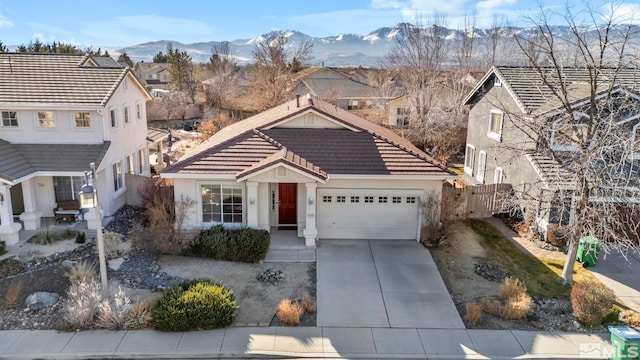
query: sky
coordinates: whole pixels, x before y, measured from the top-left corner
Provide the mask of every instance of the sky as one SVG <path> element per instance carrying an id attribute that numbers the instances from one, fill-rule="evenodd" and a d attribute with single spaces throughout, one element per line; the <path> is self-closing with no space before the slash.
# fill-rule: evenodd
<path id="1" fill-rule="evenodd" d="M 169 40 L 185 43 L 247 39 L 275 30 L 297 30 L 314 37 L 332 36 L 347 33 L 364 35 L 380 27 L 392 26 L 400 22 L 425 23 L 436 14 L 447 15 L 447 28 L 463 28 L 465 15 L 475 14 L 477 27 L 490 28 L 495 18 L 514 26 L 527 26 L 533 24 L 543 8 L 553 22 L 563 23 L 559 15 L 564 13 L 568 5 L 573 13 L 583 16 L 586 12 L 584 0 L 575 0 L 571 3 L 549 0 L 321 0 L 152 0 L 111 0 L 107 1 L 49 0 L 0 0 L 0 41 L 6 45 L 26 44 L 37 39 L 43 42 L 57 41 L 85 47 L 115 48 L 160 40 Z M 608 0 L 591 0 L 591 7 L 598 18 L 612 14 L 618 20 L 640 24 L 640 2 L 624 0 L 612 5 Z"/>

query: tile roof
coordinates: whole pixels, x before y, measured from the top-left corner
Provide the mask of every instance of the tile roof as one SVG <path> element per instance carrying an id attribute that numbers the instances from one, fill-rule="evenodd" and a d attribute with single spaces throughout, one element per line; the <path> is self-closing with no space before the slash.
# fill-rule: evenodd
<path id="1" fill-rule="evenodd" d="M 482 96 L 482 90 L 485 83 L 497 76 L 505 87 L 510 91 L 523 111 L 529 114 L 541 114 L 558 108 L 562 105 L 554 95 L 554 89 L 559 89 L 563 83 L 571 102 L 583 99 L 589 96 L 591 83 L 588 72 L 583 68 L 576 68 L 566 67 L 561 69 L 560 76 L 553 67 L 542 68 L 543 74 L 539 73 L 535 67 L 522 67 L 494 66 L 484 76 L 464 101 L 465 104 L 470 104 L 472 100 L 478 96 Z M 602 69 L 598 79 L 601 85 L 597 91 L 603 91 L 610 87 L 621 85 L 627 88 L 636 90 L 640 88 L 640 68 L 623 68 L 616 74 L 613 69 Z M 548 83 L 543 83 L 542 78 L 547 79 Z M 615 84 L 610 83 L 615 79 Z"/>
<path id="2" fill-rule="evenodd" d="M 301 99 L 299 108 L 294 100 L 224 128 L 196 148 L 179 161 L 164 169 L 163 174 L 227 174 L 241 177 L 279 162 L 283 162 L 300 169 L 320 178 L 325 178 L 331 174 L 390 175 L 418 175 L 453 176 L 450 171 L 407 141 L 391 131 L 314 97 L 309 99 Z M 297 115 L 311 110 L 325 116 L 346 127 L 341 129 L 301 128 L 278 128 L 276 125 Z"/>
<path id="3" fill-rule="evenodd" d="M 348 98 L 375 98 L 373 95 L 376 88 L 354 80 L 339 72 L 329 68 L 320 68 L 311 68 L 301 71 L 302 75 L 298 75 L 297 78 L 300 79 L 296 89 L 303 93 L 310 93 L 316 96 L 320 96 L 336 90 L 338 94 L 337 99 Z M 321 71 L 338 74 L 338 78 L 329 76 L 327 77 L 320 77 Z"/>
<path id="4" fill-rule="evenodd" d="M 0 104 L 60 104 L 94 106 L 104 106 L 120 83 L 130 72 L 129 68 L 92 66 L 86 61 L 89 55 L 71 54 L 40 54 L 0 53 Z"/>
<path id="5" fill-rule="evenodd" d="M 99 165 L 106 153 L 110 145 L 109 141 L 98 144 L 14 144 L 0 139 L 0 153 L 3 154 L 0 158 L 0 178 L 9 182 L 13 182 L 21 178 L 37 172 L 82 172 L 89 169 L 89 164 L 92 162 Z"/>

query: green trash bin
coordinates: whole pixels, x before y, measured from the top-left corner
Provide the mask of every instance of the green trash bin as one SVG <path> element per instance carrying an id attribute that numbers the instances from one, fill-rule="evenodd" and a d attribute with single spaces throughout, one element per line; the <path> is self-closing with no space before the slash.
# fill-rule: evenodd
<path id="1" fill-rule="evenodd" d="M 591 236 L 587 236 L 580 239 L 576 257 L 576 260 L 582 264 L 587 267 L 595 267 L 597 260 L 600 250 L 600 243 L 595 237 Z"/>
<path id="2" fill-rule="evenodd" d="M 640 332 L 637 331 L 627 326 L 608 326 L 611 335 L 610 339 L 612 347 L 612 360 L 633 359 L 640 359 Z"/>

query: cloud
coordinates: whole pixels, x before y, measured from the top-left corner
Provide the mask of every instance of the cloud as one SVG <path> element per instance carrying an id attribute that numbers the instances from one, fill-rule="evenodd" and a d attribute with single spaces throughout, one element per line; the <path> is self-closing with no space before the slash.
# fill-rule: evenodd
<path id="1" fill-rule="evenodd" d="M 618 4 L 620 3 L 608 3 L 603 6 L 604 13 L 603 18 L 604 21 L 608 21 L 610 18 L 614 23 L 623 24 L 640 24 L 640 4 L 626 3 Z"/>
<path id="2" fill-rule="evenodd" d="M 202 22 L 190 19 L 170 18 L 153 15 L 136 15 L 113 18 L 108 20 L 88 23 L 82 25 L 83 32 L 94 40 L 103 43 L 107 41 L 114 43 L 113 45 L 129 44 L 138 42 L 155 41 L 161 39 L 173 40 L 188 37 L 196 37 L 203 40 L 210 38 L 214 32 L 214 28 Z"/>
<path id="3" fill-rule="evenodd" d="M 372 0 L 371 3 L 371 7 L 375 9 L 385 9 L 389 8 L 396 9 L 403 7 L 404 3 L 400 1 L 396 0 Z"/>
<path id="4" fill-rule="evenodd" d="M 0 3 L 0 28 L 7 27 L 11 27 L 14 25 L 13 21 L 12 21 L 5 16 L 2 12 L 2 8 Z"/>
<path id="5" fill-rule="evenodd" d="M 382 8 L 399 10 L 405 21 L 414 21 L 419 18 L 432 15 L 435 13 L 442 13 L 452 15 L 459 14 L 464 12 L 466 0 L 407 0 L 403 1 L 397 0 L 371 0 L 371 8 Z"/>
<path id="6" fill-rule="evenodd" d="M 517 0 L 483 0 L 485 1 L 481 1 L 476 4 L 476 8 L 480 9 L 481 10 L 491 10 L 497 8 L 503 7 L 509 5 L 513 5 L 517 3 Z"/>

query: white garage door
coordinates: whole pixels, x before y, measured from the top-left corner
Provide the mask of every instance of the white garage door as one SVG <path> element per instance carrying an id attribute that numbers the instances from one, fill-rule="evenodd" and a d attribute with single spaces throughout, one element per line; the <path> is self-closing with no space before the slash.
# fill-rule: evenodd
<path id="1" fill-rule="evenodd" d="M 373 190 L 351 189 L 318 189 L 317 219 L 318 237 L 322 239 L 416 239 L 419 222 L 418 204 L 419 200 L 419 192 L 407 190 Z"/>

